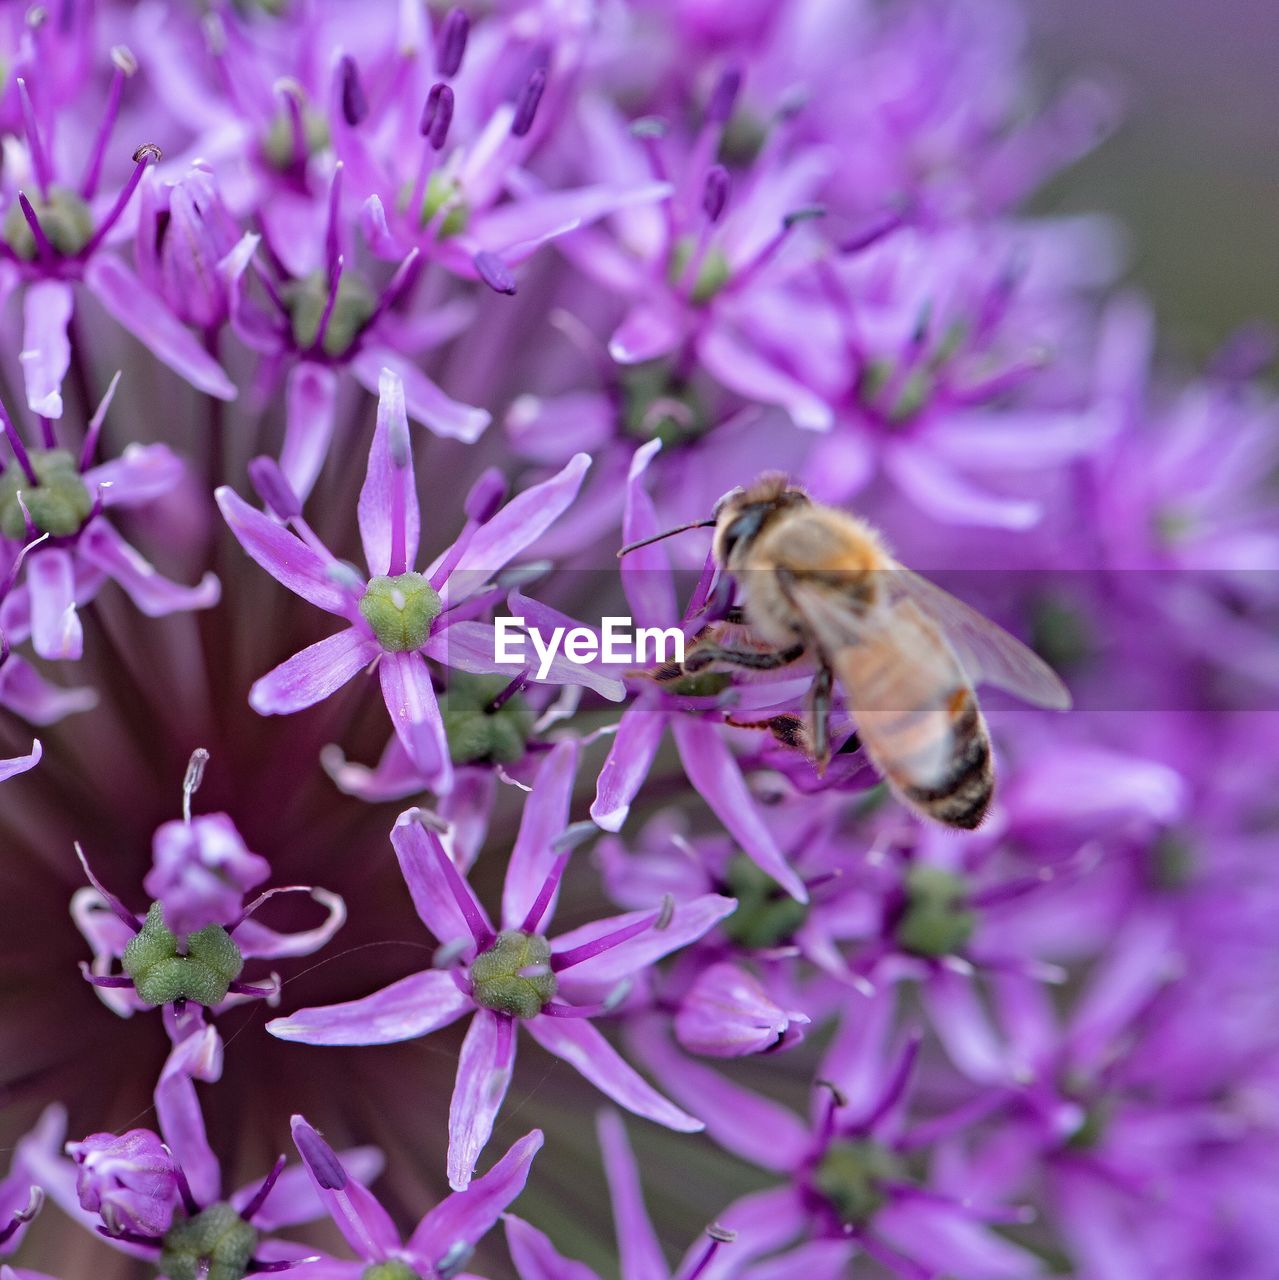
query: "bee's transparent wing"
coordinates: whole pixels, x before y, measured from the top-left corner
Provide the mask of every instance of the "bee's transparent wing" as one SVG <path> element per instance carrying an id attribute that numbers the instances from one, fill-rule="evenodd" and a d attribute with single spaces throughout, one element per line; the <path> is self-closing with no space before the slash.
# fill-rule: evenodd
<path id="1" fill-rule="evenodd" d="M 988 683 L 1004 689 L 1032 704 L 1058 710 L 1067 710 L 1071 704 L 1071 695 L 1056 673 L 1032 651 L 999 626 L 933 583 L 903 566 L 895 565 L 883 575 L 890 598 L 911 600 L 940 626 L 972 683 Z"/>
<path id="2" fill-rule="evenodd" d="M 864 610 L 824 586 L 797 582 L 788 588 L 794 606 L 804 619 L 814 641 L 832 667 L 845 693 L 862 745 L 879 772 L 897 789 L 935 787 L 947 777 L 957 748 L 951 710 L 953 695 L 970 687 L 964 669 L 937 625 L 908 599 Z"/>

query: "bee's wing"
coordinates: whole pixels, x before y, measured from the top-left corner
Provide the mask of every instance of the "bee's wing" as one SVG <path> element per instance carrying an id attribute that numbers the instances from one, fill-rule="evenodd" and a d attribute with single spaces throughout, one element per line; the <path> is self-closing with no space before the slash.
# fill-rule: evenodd
<path id="1" fill-rule="evenodd" d="M 939 624 L 972 682 L 996 685 L 1035 705 L 1060 710 L 1067 710 L 1071 704 L 1071 695 L 1056 673 L 1032 651 L 996 624 L 928 580 L 901 565 L 894 564 L 883 576 L 890 598 L 913 600 L 925 614 Z"/>
<path id="2" fill-rule="evenodd" d="M 843 687 L 862 745 L 880 773 L 897 789 L 936 787 L 947 777 L 957 750 L 953 713 L 954 697 L 971 686 L 962 665 L 937 625 L 911 601 L 903 599 L 864 611 L 825 587 L 797 582 L 789 588 L 792 601 Z"/>

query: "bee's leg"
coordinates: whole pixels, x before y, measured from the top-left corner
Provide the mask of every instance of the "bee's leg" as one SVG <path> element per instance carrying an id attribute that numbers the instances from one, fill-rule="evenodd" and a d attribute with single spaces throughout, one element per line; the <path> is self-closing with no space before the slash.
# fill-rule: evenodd
<path id="1" fill-rule="evenodd" d="M 819 773 L 823 773 L 830 759 L 829 722 L 833 678 L 831 668 L 823 663 L 814 679 L 811 692 L 813 725 L 813 753 Z"/>
<path id="2" fill-rule="evenodd" d="M 796 661 L 805 651 L 804 644 L 797 644 L 785 650 L 769 652 L 750 650 L 740 650 L 715 646 L 700 647 L 687 657 L 683 664 L 683 671 L 690 674 L 700 671 L 717 662 L 752 670 L 772 670 Z"/>

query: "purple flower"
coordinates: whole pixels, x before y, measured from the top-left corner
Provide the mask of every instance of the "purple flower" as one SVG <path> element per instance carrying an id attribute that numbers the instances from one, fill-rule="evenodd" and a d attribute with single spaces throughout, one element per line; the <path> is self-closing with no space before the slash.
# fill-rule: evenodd
<path id="1" fill-rule="evenodd" d="M 626 1064 L 588 1019 L 609 1013 L 624 996 L 632 979 L 655 961 L 697 939 L 733 909 L 733 900 L 709 893 L 672 911 L 670 903 L 585 925 L 551 940 L 546 935 L 570 852 L 558 850 L 557 838 L 566 827 L 570 789 L 576 765 L 576 745 L 564 742 L 545 759 L 527 803 L 506 873 L 500 930 L 496 930 L 433 829 L 417 810 L 401 814 L 391 838 L 419 915 L 440 943 L 439 966 L 411 975 L 368 997 L 338 1005 L 302 1010 L 267 1025 L 279 1038 L 315 1044 L 385 1044 L 428 1034 L 472 1012 L 450 1108 L 448 1174 L 455 1190 L 466 1188 L 510 1082 L 520 1025 L 547 1051 L 566 1060 L 619 1105 L 673 1129 L 696 1132 L 701 1122 L 670 1104 Z"/>
<path id="2" fill-rule="evenodd" d="M 8 1256 L 19 1247 L 30 1223 L 39 1213 L 44 1203 L 44 1193 L 28 1167 L 28 1155 L 44 1144 L 52 1126 L 56 1124 L 56 1110 L 50 1109 L 41 1118 L 34 1132 L 19 1140 L 9 1171 L 0 1180 L 0 1257 Z"/>
<path id="3" fill-rule="evenodd" d="M 808 1124 L 778 1103 L 745 1089 L 678 1054 L 654 1027 L 631 1036 L 636 1052 L 678 1098 L 699 1109 L 714 1140 L 738 1156 L 787 1179 L 783 1186 L 737 1201 L 719 1220 L 737 1234 L 732 1257 L 744 1263 L 800 1240 L 834 1240 L 844 1264 L 859 1252 L 907 1280 L 944 1273 L 970 1280 L 1034 1276 L 1042 1271 L 1037 1258 L 988 1231 L 987 1224 L 1025 1221 L 1025 1215 L 969 1188 L 961 1159 L 939 1157 L 933 1179 L 922 1185 L 909 1174 L 907 1156 L 941 1143 L 998 1105 L 998 1097 L 981 1097 L 910 1129 L 904 1119 L 907 1094 L 920 1048 L 921 1034 L 912 1031 L 890 1048 L 894 997 L 882 994 L 848 1009 L 820 1067 Z"/>
<path id="4" fill-rule="evenodd" d="M 612 1111 L 601 1111 L 597 1118 L 597 1133 L 604 1160 L 624 1280 L 700 1280 L 716 1255 L 732 1254 L 733 1233 L 714 1225 L 707 1228 L 709 1239 L 693 1246 L 673 1274 L 665 1262 L 663 1250 L 643 1202 L 639 1173 L 622 1121 Z M 600 1280 L 597 1274 L 583 1264 L 564 1259 L 544 1234 L 515 1215 L 505 1215 L 506 1239 L 521 1280 Z"/>
<path id="5" fill-rule="evenodd" d="M 17 81 L 26 152 L 17 187 L 11 190 L 0 233 L 0 296 L 6 296 L 20 283 L 25 284 L 22 362 L 28 407 L 46 419 L 63 415 L 61 388 L 72 358 L 68 330 L 74 308 L 75 285 L 82 283 L 117 323 L 136 336 L 161 360 L 206 394 L 232 400 L 236 390 L 218 364 L 183 327 L 177 317 L 106 246 L 131 201 L 148 165 L 160 160 L 160 148 L 146 143 L 133 152 L 133 169 L 118 194 L 104 202 L 97 198 L 107 149 L 125 87 L 138 68 L 131 51 L 118 45 L 112 54 L 113 74 L 105 110 L 82 173 L 77 179 L 62 171 L 61 150 L 53 147 L 54 105 L 41 98 L 45 61 Z"/>
<path id="6" fill-rule="evenodd" d="M 405 1242 L 387 1211 L 369 1190 L 346 1170 L 341 1160 L 313 1127 L 299 1114 L 291 1119 L 294 1140 L 320 1201 L 359 1258 L 359 1262 L 327 1260 L 312 1270 L 318 1280 L 359 1280 L 381 1265 L 391 1279 L 403 1273 L 450 1280 L 458 1275 L 476 1245 L 523 1189 L 534 1157 L 544 1144 L 541 1130 L 534 1130 L 512 1145 L 492 1169 L 426 1212 Z"/>
<path id="7" fill-rule="evenodd" d="M 163 577 L 104 519 L 107 508 L 138 509 L 171 490 L 182 479 L 183 462 L 164 445 L 128 446 L 118 460 L 90 466 L 119 377 L 117 373 L 90 423 L 78 454 L 59 446 L 51 421 L 42 417 L 40 447 L 28 448 L 11 422 L 0 420 L 12 454 L 0 476 L 0 551 L 14 576 L 25 555 L 23 580 L 0 604 L 0 627 L 14 643 L 30 638 L 37 655 L 49 659 L 80 659 L 83 649 L 83 631 L 76 609 L 93 598 L 108 579 L 114 579 L 143 613 L 154 618 L 178 611 L 208 608 L 217 603 L 221 592 L 217 578 L 209 572 L 195 587 L 184 587 Z"/>
<path id="8" fill-rule="evenodd" d="M 140 918 L 99 882 L 78 844 L 77 853 L 91 886 L 77 890 L 71 904 L 72 917 L 95 953 L 92 966 L 81 965 L 85 978 L 98 989 L 104 1003 L 125 1018 L 137 1010 L 161 1006 L 179 1016 L 187 1001 L 214 1010 L 237 998 L 272 996 L 278 989 L 278 978 L 265 985 L 244 982 L 239 977 L 246 959 L 274 959 L 311 954 L 327 943 L 346 920 L 346 906 L 341 897 L 317 887 L 295 885 L 267 890 L 245 905 L 244 895 L 270 874 L 268 861 L 248 851 L 230 818 L 224 814 L 190 816 L 190 801 L 201 780 L 208 754 L 201 749 L 193 755 L 184 784 L 184 820 L 162 824 L 153 838 L 153 866 L 143 883 L 152 900 L 145 918 Z M 293 933 L 279 933 L 250 918 L 275 896 L 305 892 L 328 911 L 326 920 L 318 926 Z M 111 973 L 117 960 L 125 972 Z"/>
<path id="9" fill-rule="evenodd" d="M 153 1094 L 161 1134 L 136 1129 L 110 1147 L 110 1135 L 98 1135 L 66 1146 L 75 1162 L 58 1157 L 56 1150 L 66 1119 L 58 1116 L 41 1146 L 30 1151 L 31 1164 L 49 1195 L 69 1217 L 121 1252 L 153 1263 L 162 1273 L 226 1278 L 292 1269 L 319 1257 L 291 1241 L 263 1238 L 270 1233 L 318 1218 L 325 1209 L 302 1165 L 288 1168 L 283 1154 L 266 1177 L 223 1196 L 221 1164 L 211 1148 L 191 1073 L 207 1078 L 207 1056 L 219 1054 L 214 1028 L 207 1027 L 174 1048 Z M 345 1154 L 348 1165 L 369 1179 L 381 1169 L 381 1154 L 365 1147 Z M 133 1182 L 127 1201 L 118 1188 L 104 1185 L 122 1174 Z"/>
<path id="10" fill-rule="evenodd" d="M 81 1141 L 67 1144 L 67 1151 L 78 1167 L 76 1189 L 81 1207 L 100 1216 L 109 1234 L 131 1233 L 161 1237 L 167 1230 L 180 1201 L 177 1176 L 171 1157 L 158 1136 L 148 1130 L 133 1129 L 119 1136 L 107 1133 L 91 1135 Z"/>
<path id="11" fill-rule="evenodd" d="M 494 627 L 472 619 L 495 599 L 493 579 L 570 505 L 590 461 L 579 454 L 556 477 L 530 488 L 502 507 L 491 474 L 482 477 L 467 504 L 471 513 L 459 537 L 423 572 L 416 571 L 420 522 L 402 385 L 395 373 L 384 369 L 380 385 L 379 416 L 359 505 L 359 520 L 369 577 L 336 560 L 311 531 L 279 473 L 265 487 L 268 504 L 297 531 L 293 535 L 224 488 L 217 490 L 218 505 L 245 551 L 283 584 L 318 606 L 347 620 L 347 628 L 297 654 L 253 684 L 249 702 L 261 715 L 293 713 L 326 698 L 370 664 L 377 663 L 384 702 L 407 756 L 438 792 L 447 792 L 453 780 L 449 746 L 426 658 L 471 673 L 506 671 L 496 657 Z M 547 673 L 549 681 L 581 683 L 613 696 L 618 684 L 562 659 Z"/>

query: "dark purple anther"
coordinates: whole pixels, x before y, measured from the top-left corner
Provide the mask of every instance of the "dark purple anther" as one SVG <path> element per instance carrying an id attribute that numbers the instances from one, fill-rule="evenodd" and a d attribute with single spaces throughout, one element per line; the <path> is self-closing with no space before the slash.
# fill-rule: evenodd
<path id="1" fill-rule="evenodd" d="M 294 1139 L 300 1153 L 321 1187 L 327 1190 L 341 1191 L 346 1187 L 348 1180 L 345 1172 L 335 1153 L 313 1128 L 307 1125 L 295 1124 Z"/>
<path id="2" fill-rule="evenodd" d="M 513 276 L 506 264 L 493 252 L 486 250 L 481 250 L 474 255 L 473 262 L 480 279 L 496 292 L 512 295 L 516 292 L 516 284 Z"/>
<path id="3" fill-rule="evenodd" d="M 344 55 L 340 61 L 341 103 L 343 118 L 349 126 L 357 126 L 367 117 L 369 108 L 356 64 L 349 55 Z"/>
<path id="4" fill-rule="evenodd" d="M 458 73 L 465 51 L 469 33 L 470 19 L 462 9 L 454 7 L 446 16 L 442 26 L 439 39 L 438 68 L 441 75 L 451 77 Z"/>
<path id="5" fill-rule="evenodd" d="M 268 456 L 257 456 L 248 463 L 249 476 L 255 490 L 274 515 L 283 520 L 293 519 L 301 514 L 301 503 L 275 459 Z"/>
<path id="6" fill-rule="evenodd" d="M 783 227 L 787 230 L 800 223 L 826 217 L 827 209 L 822 205 L 814 204 L 797 208 L 784 215 L 783 220 Z"/>
<path id="7" fill-rule="evenodd" d="M 515 104 L 515 113 L 511 128 L 512 135 L 516 137 L 525 137 L 532 127 L 540 101 L 546 85 L 547 75 L 544 68 L 539 67 L 531 73 Z"/>
<path id="8" fill-rule="evenodd" d="M 480 524 L 485 523 L 492 518 L 504 501 L 507 493 L 506 479 L 498 468 L 492 467 L 485 470 L 472 486 L 465 499 L 464 510 L 468 519 Z"/>
<path id="9" fill-rule="evenodd" d="M 740 70 L 728 67 L 720 76 L 707 103 L 705 119 L 708 124 L 725 124 L 731 118 L 741 86 L 742 78 Z"/>
<path id="10" fill-rule="evenodd" d="M 427 137 L 432 148 L 438 151 L 442 149 L 447 138 L 453 115 L 455 102 L 453 89 L 442 82 L 436 82 L 429 91 L 420 119 L 419 128 L 423 136 Z"/>
<path id="11" fill-rule="evenodd" d="M 703 209 L 711 223 L 717 222 L 723 213 L 731 188 L 731 177 L 723 165 L 715 164 L 708 170 L 705 178 L 702 201 Z"/>

